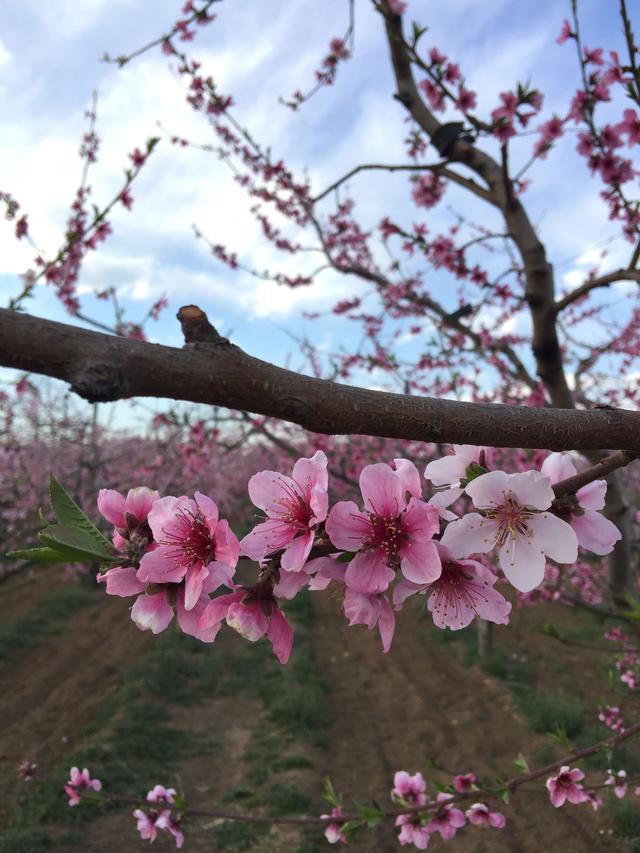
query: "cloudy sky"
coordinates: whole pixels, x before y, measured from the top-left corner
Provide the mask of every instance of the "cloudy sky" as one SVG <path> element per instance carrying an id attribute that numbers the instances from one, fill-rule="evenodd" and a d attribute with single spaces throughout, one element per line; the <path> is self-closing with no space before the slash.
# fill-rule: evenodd
<path id="1" fill-rule="evenodd" d="M 213 141 L 208 125 L 185 104 L 183 85 L 157 48 L 121 70 L 100 60 L 103 54 L 129 52 L 171 28 L 182 3 L 164 0 L 4 0 L 0 6 L 0 189 L 11 193 L 29 215 L 31 234 L 50 256 L 60 244 L 69 207 L 82 169 L 77 152 L 93 90 L 97 91 L 100 156 L 90 178 L 95 203 L 105 203 L 118 191 L 129 152 L 158 130 L 158 121 L 170 132 L 204 143 Z M 314 288 L 292 290 L 225 269 L 191 233 L 194 223 L 213 241 L 226 244 L 251 266 L 300 272 L 306 261 L 281 263 L 248 212 L 248 203 L 226 166 L 209 153 L 175 148 L 165 138 L 133 188 L 133 211 L 118 207 L 111 216 L 114 236 L 87 260 L 81 278 L 85 312 L 99 318 L 106 308 L 90 294 L 95 287 L 116 286 L 129 320 L 135 321 L 153 300 L 166 291 L 171 306 L 158 323 L 147 326 L 150 339 L 180 346 L 175 311 L 190 301 L 202 306 L 221 330 L 249 352 L 284 365 L 292 352 L 294 365 L 301 361 L 290 335 L 312 334 L 322 347 L 331 348 L 353 329 L 341 318 L 305 322 L 302 312 L 330 307 L 339 297 L 351 295 L 358 286 L 326 272 Z M 406 162 L 402 143 L 406 130 L 402 109 L 392 100 L 393 84 L 381 24 L 366 0 L 356 0 L 355 57 L 342 68 L 335 85 L 322 91 L 297 114 L 278 104 L 278 97 L 308 85 L 331 37 L 343 34 L 347 23 L 347 0 L 289 0 L 277 4 L 261 0 L 225 0 L 216 7 L 217 21 L 200 31 L 191 51 L 224 91 L 234 94 L 236 117 L 300 173 L 305 167 L 318 190 L 360 161 Z M 479 92 L 479 115 L 496 107 L 499 92 L 527 79 L 546 94 L 545 116 L 563 112 L 578 83 L 573 47 L 554 44 L 570 0 L 485 0 L 450 0 L 446 3 L 410 0 L 407 14 L 430 26 L 424 43 L 437 46 L 461 65 L 469 87 Z M 629 246 L 616 237 L 598 197 L 599 187 L 573 152 L 575 140 L 571 137 L 530 173 L 534 181 L 527 195 L 532 216 L 546 242 L 561 283 L 578 284 L 604 248 L 610 253 L 606 263 L 626 260 Z M 364 224 L 374 226 L 386 214 L 405 222 L 417 221 L 406 176 L 355 177 L 350 185 Z M 20 275 L 32 266 L 33 251 L 25 241 L 15 242 L 11 225 L 0 219 L 0 303 L 4 305 L 20 288 Z M 621 42 L 614 0 L 580 0 L 586 44 L 618 47 Z M 69 318 L 44 285 L 29 306 L 31 313 L 65 321 Z M 487 211 L 452 190 L 447 199 L 480 222 L 487 222 Z M 445 208 L 421 212 L 432 229 L 451 221 Z M 524 159 L 534 140 L 530 137 L 515 152 Z M 433 286 L 448 287 L 445 273 Z"/>

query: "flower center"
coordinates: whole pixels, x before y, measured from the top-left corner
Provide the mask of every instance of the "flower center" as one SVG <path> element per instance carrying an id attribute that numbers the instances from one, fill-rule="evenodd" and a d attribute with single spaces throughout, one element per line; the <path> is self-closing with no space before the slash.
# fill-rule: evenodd
<path id="1" fill-rule="evenodd" d="M 406 535 L 403 525 L 399 516 L 381 516 L 369 511 L 370 529 L 363 541 L 364 548 L 374 548 L 382 550 L 390 564 L 399 560 L 399 548 Z"/>
<path id="2" fill-rule="evenodd" d="M 283 495 L 274 502 L 282 507 L 280 512 L 282 521 L 288 524 L 292 524 L 303 529 L 308 529 L 310 521 L 314 516 L 310 506 L 310 501 L 303 487 L 297 483 L 293 486 L 287 483 L 283 485 Z"/>
<path id="3" fill-rule="evenodd" d="M 485 510 L 485 516 L 498 523 L 498 531 L 496 541 L 496 547 L 500 547 L 508 540 L 518 536 L 529 537 L 528 521 L 535 513 L 519 504 L 511 495 L 505 497 L 505 502 L 499 506 Z"/>
<path id="4" fill-rule="evenodd" d="M 215 539 L 212 535 L 206 522 L 200 510 L 193 512 L 187 509 L 179 509 L 176 516 L 184 522 L 182 532 L 166 534 L 168 538 L 160 543 L 171 547 L 175 559 L 182 565 L 193 566 L 197 564 L 206 565 L 215 559 Z"/>

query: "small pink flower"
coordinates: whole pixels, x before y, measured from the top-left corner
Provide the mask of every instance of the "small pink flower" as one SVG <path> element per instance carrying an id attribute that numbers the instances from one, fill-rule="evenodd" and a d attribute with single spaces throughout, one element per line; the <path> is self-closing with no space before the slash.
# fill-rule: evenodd
<path id="1" fill-rule="evenodd" d="M 389 10 L 394 14 L 400 15 L 403 14 L 407 6 L 407 2 L 404 2 L 404 0 L 388 0 Z"/>
<path id="2" fill-rule="evenodd" d="M 265 636 L 270 640 L 274 653 L 281 664 L 286 664 L 291 652 L 293 641 L 293 632 L 285 616 L 278 606 L 273 596 L 273 590 L 269 582 L 259 582 L 250 588 L 237 587 L 232 593 L 214 598 L 204 609 L 198 624 L 201 629 L 218 629 L 224 620 L 243 637 L 251 642 L 255 642 Z"/>
<path id="3" fill-rule="evenodd" d="M 419 815 L 412 815 L 405 814 L 397 816 L 395 826 L 401 828 L 398 837 L 399 844 L 403 846 L 411 844 L 420 850 L 425 850 L 428 846 L 430 838 L 430 830 L 423 824 Z"/>
<path id="4" fill-rule="evenodd" d="M 372 631 L 377 625 L 380 634 L 384 654 L 389 651 L 395 630 L 395 615 L 385 595 L 381 594 L 373 594 L 359 593 L 351 589 L 345 588 L 343 607 L 349 626 L 364 624 Z"/>
<path id="5" fill-rule="evenodd" d="M 147 811 L 140 809 L 135 809 L 133 815 L 137 821 L 137 829 L 140 834 L 142 840 L 147 840 L 151 843 L 156 840 L 158 834 L 158 830 L 162 830 L 166 831 L 174 837 L 177 849 L 182 848 L 184 841 L 184 836 L 173 816 L 171 810 L 165 809 L 159 812 L 155 809 L 151 809 Z"/>
<path id="6" fill-rule="evenodd" d="M 138 580 L 148 583 L 167 584 L 184 582 L 184 607 L 188 611 L 194 608 L 201 597 L 205 580 L 210 577 L 215 577 L 217 584 L 230 584 L 239 555 L 239 542 L 226 520 L 219 520 L 217 504 L 210 498 L 196 491 L 194 500 L 187 497 L 164 497 L 155 502 L 148 516 L 148 521 L 157 546 L 142 557 L 137 575 Z"/>
<path id="7" fill-rule="evenodd" d="M 546 781 L 546 786 L 550 794 L 550 799 L 553 806 L 557 808 L 562 807 L 567 800 L 573 804 L 578 804 L 586 801 L 587 798 L 580 782 L 584 777 L 584 773 L 578 769 L 571 770 L 568 765 L 563 765 L 556 777 L 551 777 Z"/>
<path id="8" fill-rule="evenodd" d="M 537 471 L 513 474 L 507 474 L 501 471 L 492 471 L 471 481 L 465 489 L 475 504 L 485 514 L 471 513 L 449 524 L 441 540 L 454 556 L 471 553 L 487 553 L 494 547 L 499 548 L 499 563 L 508 580 L 521 592 L 528 592 L 539 585 L 544 577 L 546 555 L 560 563 L 573 563 L 577 558 L 577 538 L 571 526 L 546 510 L 550 507 L 555 497 L 549 478 Z"/>
<path id="9" fill-rule="evenodd" d="M 487 447 L 471 445 L 452 445 L 450 454 L 426 464 L 425 476 L 435 487 L 448 486 L 457 488 L 466 477 L 467 467 L 479 464 L 482 453 L 487 451 Z"/>
<path id="10" fill-rule="evenodd" d="M 262 471 L 249 479 L 249 494 L 252 502 L 266 513 L 268 519 L 257 526 L 243 538 L 240 544 L 242 552 L 254 560 L 261 561 L 268 555 L 284 549 L 281 561 L 282 568 L 286 571 L 301 571 L 312 548 L 315 528 L 326 519 L 328 508 L 328 479 L 326 454 L 318 450 L 311 458 L 302 458 L 295 463 L 291 478 L 274 471 Z"/>
<path id="11" fill-rule="evenodd" d="M 347 839 L 342 830 L 342 823 L 334 822 L 328 822 L 325 827 L 325 837 L 330 844 L 341 843 L 347 843 Z M 330 818 L 328 817 L 338 818 L 343 816 L 343 811 L 339 806 L 333 808 L 330 815 L 324 814 L 319 817 L 324 818 Z"/>
<path id="12" fill-rule="evenodd" d="M 465 792 L 474 789 L 477 781 L 476 775 L 473 773 L 456 775 L 453 779 L 453 785 L 456 791 L 461 792 Z"/>
<path id="13" fill-rule="evenodd" d="M 440 792 L 437 796 L 437 801 L 443 804 L 440 808 L 429 821 L 426 828 L 429 833 L 439 832 L 443 840 L 449 840 L 455 836 L 458 829 L 462 827 L 466 823 L 465 815 L 462 811 L 456 808 L 453 803 L 445 805 L 452 795 Z"/>
<path id="14" fill-rule="evenodd" d="M 556 39 L 556 43 L 561 44 L 565 42 L 570 38 L 574 36 L 569 23 L 567 19 L 564 18 L 560 35 Z"/>
<path id="15" fill-rule="evenodd" d="M 364 500 L 365 511 L 361 512 L 353 501 L 342 501 L 333 506 L 326 523 L 326 531 L 336 548 L 358 552 L 348 565 L 345 576 L 346 586 L 355 592 L 369 595 L 384 592 L 400 567 L 405 578 L 415 583 L 427 583 L 436 579 L 441 573 L 440 558 L 431 537 L 440 530 L 438 509 L 420 500 L 421 488 L 419 475 L 413 463 L 403 459 L 395 459 L 395 469 L 384 463 L 368 465 L 361 471 L 360 486 Z"/>
<path id="16" fill-rule="evenodd" d="M 614 776 L 613 771 L 610 769 L 607 771 L 609 775 L 604 784 L 609 786 L 613 786 L 614 793 L 617 798 L 620 799 L 624 798 L 627 792 L 627 774 L 625 770 L 621 770 Z"/>
<path id="17" fill-rule="evenodd" d="M 69 798 L 69 806 L 74 806 L 78 805 L 81 799 L 81 792 L 85 789 L 100 791 L 102 787 L 101 781 L 96 778 L 91 780 L 89 770 L 85 768 L 81 771 L 75 766 L 70 769 L 70 778 L 64 789 Z"/>
<path id="18" fill-rule="evenodd" d="M 420 771 L 412 775 L 405 771 L 397 771 L 394 776 L 394 786 L 391 792 L 392 797 L 398 798 L 412 805 L 425 805 L 427 801 L 426 790 L 426 783 Z"/>
<path id="19" fill-rule="evenodd" d="M 503 814 L 498 812 L 490 812 L 488 808 L 485 804 L 475 803 L 466 811 L 466 815 L 471 824 L 478 826 L 488 826 L 502 829 L 506 824 L 506 820 Z"/>
<path id="20" fill-rule="evenodd" d="M 557 514 L 571 525 L 576 534 L 579 546 L 598 555 L 609 555 L 617 541 L 621 540 L 621 534 L 617 527 L 599 512 L 604 508 L 607 485 L 606 480 L 595 480 L 577 491 L 572 506 L 568 502 L 565 510 L 561 503 L 555 505 L 559 508 L 554 510 Z M 540 471 L 550 478 L 551 484 L 575 475 L 577 471 L 570 457 L 562 453 L 551 453 L 544 461 Z"/>
<path id="21" fill-rule="evenodd" d="M 115 547 L 121 550 L 126 549 L 128 543 L 145 546 L 152 541 L 152 535 L 147 521 L 148 515 L 153 505 L 159 498 L 159 492 L 142 486 L 129 490 L 125 497 L 115 490 L 107 489 L 100 489 L 97 501 L 99 511 L 114 527 L 113 542 Z M 146 543 L 141 543 L 141 539 L 146 539 Z"/>
<path id="22" fill-rule="evenodd" d="M 155 785 L 153 789 L 149 791 L 146 798 L 148 802 L 159 803 L 163 803 L 173 804 L 176 796 L 176 790 L 172 788 L 168 788 L 168 789 L 161 785 Z"/>
<path id="23" fill-rule="evenodd" d="M 399 582 L 394 589 L 393 602 L 398 610 L 406 598 L 415 593 L 424 593 L 427 597 L 427 607 L 432 616 L 435 625 L 442 629 L 459 630 L 469 625 L 476 616 L 497 624 L 508 624 L 511 605 L 494 587 L 497 578 L 494 573 L 477 561 L 466 559 L 455 559 L 449 548 L 439 542 L 436 544 L 442 564 L 442 573 L 433 583 L 425 585 L 418 585 L 403 581 Z"/>

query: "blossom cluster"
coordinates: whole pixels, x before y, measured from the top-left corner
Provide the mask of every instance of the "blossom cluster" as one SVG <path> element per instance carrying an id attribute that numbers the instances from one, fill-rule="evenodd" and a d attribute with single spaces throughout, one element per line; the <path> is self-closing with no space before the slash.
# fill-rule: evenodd
<path id="1" fill-rule="evenodd" d="M 264 517 L 240 542 L 212 498 L 197 491 L 193 497 L 164 496 L 146 487 L 131 488 L 126 497 L 113 490 L 101 489 L 97 508 L 113 526 L 112 542 L 119 555 L 117 563 L 97 577 L 109 594 L 136 598 L 130 614 L 137 627 L 157 633 L 167 628 L 175 615 L 181 630 L 207 643 L 213 642 L 224 622 L 252 643 L 267 636 L 280 663 L 288 662 L 294 635 L 281 606 L 307 586 L 311 591 L 325 590 L 332 582 L 341 589 L 344 613 L 350 625 L 362 624 L 379 630 L 384 652 L 391 647 L 397 613 L 411 596 L 422 595 L 436 626 L 456 630 L 467 626 L 476 617 L 499 624 L 508 623 L 511 604 L 497 588 L 496 567 L 521 594 L 541 585 L 548 557 L 561 565 L 575 562 L 579 545 L 601 555 L 610 551 L 620 535 L 613 524 L 600 515 L 607 483 L 597 480 L 570 496 L 556 499 L 551 483 L 576 471 L 571 461 L 555 453 L 545 460 L 542 469 L 512 474 L 486 468 L 488 448 L 454 446 L 452 454 L 427 464 L 425 476 L 438 490 L 425 499 L 421 475 L 413 462 L 403 458 L 366 465 L 358 477 L 362 501 L 340 500 L 330 506 L 328 460 L 323 450 L 296 462 L 290 475 L 267 470 L 252 475 L 248 485 L 249 497 Z M 255 584 L 238 584 L 234 573 L 241 555 L 260 564 Z"/>

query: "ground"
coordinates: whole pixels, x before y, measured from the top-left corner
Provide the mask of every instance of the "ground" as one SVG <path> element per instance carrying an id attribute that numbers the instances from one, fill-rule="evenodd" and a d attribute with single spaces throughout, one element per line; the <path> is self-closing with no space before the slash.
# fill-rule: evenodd
<path id="1" fill-rule="evenodd" d="M 0 587 L 0 674 L 3 720 L 0 736 L 0 850 L 4 853 L 142 851 L 129 805 L 83 806 L 70 810 L 60 789 L 71 763 L 87 764 L 110 789 L 136 796 L 158 782 L 183 789 L 193 810 L 246 810 L 270 815 L 316 814 L 322 811 L 322 780 L 327 775 L 346 798 L 387 804 L 394 770 L 403 769 L 448 783 L 452 774 L 472 770 L 487 779 L 515 774 L 514 759 L 523 752 L 532 768 L 551 761 L 565 749 L 557 741 L 567 735 L 577 746 L 607 737 L 607 731 L 597 720 L 597 702 L 613 695 L 606 679 L 607 654 L 567 646 L 531 630 L 553 617 L 562 633 L 595 642 L 603 630 L 596 617 L 545 606 L 516 610 L 512 626 L 495 630 L 495 652 L 482 666 L 476 657 L 473 631 L 455 639 L 433 629 L 420 606 L 403 611 L 391 652 L 383 656 L 378 636 L 362 627 L 347 628 L 337 599 L 321 594 L 295 602 L 290 615 L 297 625 L 295 655 L 284 671 L 276 664 L 266 643 L 248 644 L 228 629 L 209 647 L 170 631 L 157 638 L 137 630 L 128 617 L 128 601 L 105 596 L 89 578 L 73 581 L 54 569 L 6 580 Z M 542 781 L 533 793 L 503 807 L 508 819 L 506 830 L 465 828 L 447 848 L 465 853 L 529 853 L 556 848 L 571 853 L 629 850 L 629 841 L 612 834 L 612 825 L 632 836 L 639 822 L 635 813 L 615 816 L 609 808 L 594 813 L 589 806 L 551 808 Z M 331 849 L 318 831 L 280 825 L 264 830 L 211 817 L 192 817 L 185 826 L 187 852 L 240 850 L 306 853 Z M 384 853 L 399 850 L 392 827 L 381 826 L 356 837 L 348 849 Z M 28 783 L 16 781 L 15 766 L 25 758 L 38 763 L 37 776 Z M 626 768 L 640 767 L 637 749 L 623 755 Z M 608 759 L 599 755 L 591 766 L 603 779 Z M 437 836 L 429 848 L 439 850 L 444 844 Z M 170 850 L 169 839 L 158 840 L 157 847 Z"/>

